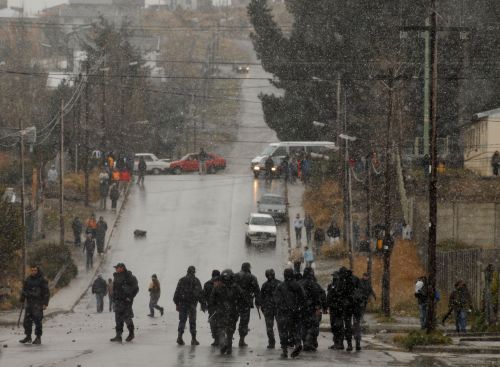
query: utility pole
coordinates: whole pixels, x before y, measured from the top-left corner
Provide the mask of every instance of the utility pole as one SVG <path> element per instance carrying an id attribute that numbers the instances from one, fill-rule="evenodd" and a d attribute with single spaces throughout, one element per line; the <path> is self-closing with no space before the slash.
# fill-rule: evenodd
<path id="1" fill-rule="evenodd" d="M 393 95 L 394 73 L 391 69 L 388 82 L 388 112 L 386 128 L 385 166 L 385 177 L 384 200 L 385 222 L 385 229 L 383 249 L 383 266 L 382 289 L 382 311 L 386 317 L 390 317 L 391 313 L 390 292 L 390 261 L 393 244 L 393 240 L 391 234 L 391 202 L 390 198 L 391 166 L 391 129 L 393 110 Z"/>
<path id="2" fill-rule="evenodd" d="M 372 159 L 372 155 L 371 151 L 367 158 L 366 163 L 367 176 L 366 193 L 366 199 L 367 221 L 366 219 L 367 225 L 366 229 L 368 236 L 368 240 L 369 248 L 367 266 L 367 272 L 371 283 L 372 275 L 372 248 L 371 217 L 371 187 L 372 181 L 371 183 Z"/>
<path id="3" fill-rule="evenodd" d="M 431 17 L 430 44 L 431 80 L 429 112 L 431 129 L 430 134 L 431 172 L 429 187 L 429 228 L 428 251 L 428 283 L 427 316 L 427 323 L 426 328 L 428 333 L 434 329 L 435 302 L 434 301 L 436 285 L 436 249 L 437 227 L 437 109 L 438 65 L 437 22 L 437 0 L 431 0 L 431 8 L 432 12 Z"/>
<path id="4" fill-rule="evenodd" d="M 89 63 L 87 59 L 86 66 L 85 94 L 85 121 L 84 125 L 85 137 L 85 146 L 84 155 L 85 153 L 84 162 L 84 203 L 85 207 L 89 207 L 89 134 L 88 130 L 89 128 L 88 124 L 89 116 L 89 100 L 88 89 L 89 67 Z"/>
<path id="5" fill-rule="evenodd" d="M 430 110 L 429 106 L 430 86 L 430 35 L 428 29 L 425 32 L 425 54 L 424 77 L 424 108 L 423 115 L 424 113 L 423 140 L 423 154 L 428 156 L 429 152 L 429 130 Z M 426 18 L 425 25 L 427 29 L 430 25 L 429 18 Z"/>
<path id="6" fill-rule="evenodd" d="M 64 245 L 65 230 L 64 219 L 64 169 L 63 165 L 64 155 L 64 101 L 65 100 L 61 99 L 60 130 L 60 151 L 59 170 L 60 168 L 59 177 L 60 193 L 59 205 L 60 239 L 60 246 Z"/>
<path id="7" fill-rule="evenodd" d="M 21 185 L 21 213 L 22 235 L 21 239 L 23 252 L 22 253 L 22 263 L 21 280 L 23 281 L 26 275 L 27 261 L 27 250 L 26 227 L 25 199 L 25 175 L 24 152 L 24 140 L 23 121 L 21 117 L 19 121 L 20 137 L 20 151 Z"/>

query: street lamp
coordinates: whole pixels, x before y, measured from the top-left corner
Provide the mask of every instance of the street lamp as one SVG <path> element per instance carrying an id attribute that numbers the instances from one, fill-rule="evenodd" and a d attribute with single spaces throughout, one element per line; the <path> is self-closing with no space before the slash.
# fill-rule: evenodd
<path id="1" fill-rule="evenodd" d="M 352 193 L 351 174 L 350 169 L 348 164 L 349 158 L 349 153 L 348 149 L 349 145 L 349 142 L 353 142 L 357 140 L 357 137 L 346 135 L 348 134 L 340 134 L 338 138 L 345 140 L 346 144 L 346 148 L 345 159 L 344 165 L 345 175 L 347 175 L 348 187 L 347 193 L 348 199 L 348 227 L 349 233 L 348 237 L 349 247 L 349 257 L 350 267 L 352 271 L 354 266 L 353 251 L 353 238 L 352 215 Z M 346 208 L 345 204 L 343 208 Z M 343 199 L 346 200 L 346 198 Z"/>

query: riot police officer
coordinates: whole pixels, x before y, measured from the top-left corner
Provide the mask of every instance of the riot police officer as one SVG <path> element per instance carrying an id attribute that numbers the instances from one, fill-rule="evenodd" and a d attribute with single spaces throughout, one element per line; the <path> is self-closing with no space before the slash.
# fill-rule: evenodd
<path id="1" fill-rule="evenodd" d="M 277 315 L 276 305 L 274 301 L 274 294 L 276 289 L 281 282 L 275 278 L 275 273 L 273 269 L 269 269 L 265 271 L 265 275 L 268 280 L 262 284 L 260 293 L 260 297 L 256 299 L 256 306 L 261 308 L 264 315 L 266 326 L 266 330 L 268 338 L 268 349 L 275 349 L 274 322 Z"/>
<path id="2" fill-rule="evenodd" d="M 240 337 L 239 343 L 239 347 L 246 347 L 245 338 L 249 331 L 248 326 L 250 318 L 250 311 L 254 306 L 254 298 L 259 298 L 260 294 L 260 288 L 256 277 L 251 272 L 251 267 L 250 263 L 246 262 L 242 264 L 241 271 L 236 275 L 235 280 L 242 290 L 244 295 L 242 307 L 239 311 L 239 325 L 238 329 Z"/>

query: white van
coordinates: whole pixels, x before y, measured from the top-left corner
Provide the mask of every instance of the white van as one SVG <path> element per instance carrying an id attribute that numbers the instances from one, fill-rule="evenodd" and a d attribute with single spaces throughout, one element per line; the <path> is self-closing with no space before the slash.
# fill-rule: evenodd
<path id="1" fill-rule="evenodd" d="M 299 141 L 295 142 L 281 142 L 269 144 L 262 153 L 251 161 L 251 169 L 257 179 L 260 173 L 264 171 L 265 161 L 269 155 L 271 156 L 276 166 L 280 164 L 282 160 L 285 156 L 291 156 L 303 154 L 303 152 L 309 154 L 313 157 L 319 157 L 326 156 L 327 153 L 332 150 L 337 151 L 338 149 L 337 145 L 333 142 L 319 141 Z"/>

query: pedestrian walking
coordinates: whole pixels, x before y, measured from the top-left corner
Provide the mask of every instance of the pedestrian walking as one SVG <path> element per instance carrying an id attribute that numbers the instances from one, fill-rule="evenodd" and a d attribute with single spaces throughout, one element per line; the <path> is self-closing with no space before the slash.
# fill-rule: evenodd
<path id="1" fill-rule="evenodd" d="M 144 185 L 144 181 L 147 168 L 147 166 L 145 160 L 143 156 L 141 156 L 139 160 L 138 167 L 138 177 L 137 184 L 140 185 Z"/>
<path id="2" fill-rule="evenodd" d="M 89 271 L 92 267 L 93 269 L 93 257 L 96 246 L 96 242 L 94 238 L 92 237 L 91 233 L 87 233 L 86 237 L 87 236 L 83 246 L 83 250 L 86 254 L 86 270 Z"/>
<path id="3" fill-rule="evenodd" d="M 467 317 L 468 313 L 472 311 L 473 307 L 472 299 L 466 285 L 463 281 L 460 280 L 455 283 L 455 287 L 454 291 L 450 294 L 449 303 L 449 307 L 447 315 L 443 318 L 442 322 L 444 326 L 445 321 L 449 314 L 454 313 L 455 319 L 455 324 L 457 333 L 465 333 L 467 326 Z"/>
<path id="4" fill-rule="evenodd" d="M 240 338 L 239 341 L 239 347 L 246 347 L 245 338 L 249 331 L 250 311 L 254 306 L 254 299 L 260 297 L 260 288 L 256 277 L 251 272 L 251 263 L 246 262 L 241 265 L 241 271 L 235 275 L 235 280 L 241 289 L 244 296 L 242 306 L 239 310 L 239 325 L 238 329 Z"/>
<path id="5" fill-rule="evenodd" d="M 120 171 L 116 168 L 112 170 L 111 177 L 111 184 L 112 186 L 114 184 L 119 185 L 120 179 Z"/>
<path id="6" fill-rule="evenodd" d="M 116 212 L 117 206 L 117 202 L 119 198 L 120 194 L 120 192 L 118 188 L 118 184 L 116 183 L 111 186 L 110 194 L 111 204 L 111 208 L 113 212 Z"/>
<path id="7" fill-rule="evenodd" d="M 500 153 L 499 151 L 495 151 L 492 157 L 491 162 L 493 173 L 494 176 L 498 176 L 498 173 L 500 165 Z"/>
<path id="8" fill-rule="evenodd" d="M 119 185 L 121 193 L 122 192 L 126 192 L 127 189 L 131 181 L 131 176 L 130 171 L 126 168 L 125 168 L 120 171 L 120 180 Z"/>
<path id="9" fill-rule="evenodd" d="M 88 217 L 85 223 L 86 230 L 86 234 L 90 234 L 94 239 L 96 235 L 97 223 L 94 212 L 93 212 L 89 218 Z"/>
<path id="10" fill-rule="evenodd" d="M 305 294 L 303 289 L 295 279 L 294 271 L 288 268 L 284 270 L 284 281 L 277 286 L 274 296 L 274 301 L 277 307 L 277 321 L 281 347 L 282 351 L 281 358 L 288 358 L 288 348 L 292 345 L 294 348 L 290 357 L 296 358 L 302 350 L 302 343 L 300 330 L 300 326 L 302 314 L 302 308 L 305 303 Z"/>
<path id="11" fill-rule="evenodd" d="M 113 280 L 110 278 L 108 278 L 107 287 L 108 298 L 109 304 L 109 312 L 110 312 L 114 311 L 113 298 Z"/>
<path id="12" fill-rule="evenodd" d="M 198 303 L 203 304 L 203 299 L 202 288 L 199 279 L 194 276 L 196 271 L 194 266 L 189 266 L 187 270 L 187 275 L 179 280 L 175 291 L 173 300 L 176 306 L 176 309 L 179 313 L 178 335 L 177 344 L 184 346 L 183 335 L 188 317 L 189 318 L 189 322 L 191 337 L 192 335 L 191 345 L 200 345 L 196 338 L 196 308 Z"/>
<path id="13" fill-rule="evenodd" d="M 292 157 L 289 164 L 289 170 L 288 168 L 289 173 L 290 183 L 295 183 L 298 176 L 298 163 L 296 158 L 294 157 Z"/>
<path id="14" fill-rule="evenodd" d="M 376 295 L 374 291 L 372 286 L 370 277 L 369 277 L 368 273 L 363 273 L 362 277 L 360 280 L 360 288 L 362 296 L 361 309 L 361 319 L 362 321 L 366 310 L 366 308 L 370 298 L 373 297 L 374 300 L 376 300 Z"/>
<path id="15" fill-rule="evenodd" d="M 206 162 L 208 159 L 209 158 L 207 153 L 205 152 L 203 148 L 201 148 L 199 154 L 198 153 L 199 169 L 199 173 L 200 175 L 204 175 L 207 173 L 207 169 Z"/>
<path id="16" fill-rule="evenodd" d="M 155 309 L 159 311 L 160 312 L 160 316 L 163 316 L 164 312 L 164 308 L 158 305 L 158 302 L 161 294 L 161 290 L 160 283 L 158 279 L 156 274 L 153 274 L 151 278 L 151 282 L 149 286 L 148 290 L 150 294 L 150 300 L 149 305 L 150 313 L 147 315 L 150 317 L 154 317 L 154 311 Z"/>
<path id="17" fill-rule="evenodd" d="M 305 267 L 307 268 L 311 268 L 314 262 L 314 256 L 312 251 L 307 245 L 304 250 L 304 257 Z"/>
<path id="18" fill-rule="evenodd" d="M 220 350 L 221 355 L 227 354 L 228 355 L 232 354 L 232 346 L 233 336 L 236 329 L 236 324 L 238 319 L 239 309 L 245 307 L 244 295 L 242 290 L 235 281 L 233 272 L 230 268 L 221 272 L 220 282 L 215 282 L 208 302 L 215 308 L 214 316 L 216 320 L 216 326 Z"/>
<path id="19" fill-rule="evenodd" d="M 301 173 L 301 177 L 302 181 L 305 185 L 309 183 L 310 176 L 311 172 L 311 160 L 309 155 L 306 155 L 304 159 L 302 160 L 301 161 L 300 165 Z"/>
<path id="20" fill-rule="evenodd" d="M 300 217 L 300 213 L 298 213 L 297 212 L 296 217 L 293 222 L 294 230 L 295 230 L 296 242 L 297 244 L 301 242 L 302 234 L 302 229 L 304 225 L 304 220 Z"/>
<path id="21" fill-rule="evenodd" d="M 265 161 L 265 180 L 266 184 L 270 184 L 272 183 L 273 175 L 274 162 L 271 156 L 268 156 L 266 160 Z"/>
<path id="22" fill-rule="evenodd" d="M 78 216 L 75 216 L 75 217 L 72 222 L 72 227 L 74 238 L 74 242 L 75 246 L 80 246 L 81 244 L 81 235 L 83 228 L 83 224 Z"/>
<path id="23" fill-rule="evenodd" d="M 47 308 L 50 295 L 47 281 L 44 277 L 38 265 L 30 265 L 30 274 L 24 281 L 20 299 L 20 303 L 25 303 L 25 312 L 23 324 L 25 334 L 25 338 L 19 341 L 22 344 L 30 343 L 35 344 L 41 344 L 41 337 L 43 333 L 42 325 L 43 311 Z M 32 343 L 32 331 L 33 323 L 35 326 L 35 339 Z"/>
<path id="24" fill-rule="evenodd" d="M 305 228 L 306 234 L 307 245 L 311 245 L 312 236 L 312 232 L 314 228 L 314 222 L 310 214 L 306 214 L 304 220 L 303 224 Z"/>
<path id="25" fill-rule="evenodd" d="M 335 221 L 333 220 L 330 225 L 327 231 L 327 235 L 329 236 L 330 240 L 330 244 L 334 245 L 337 244 L 337 245 L 340 244 L 340 236 L 341 234 L 340 229 Z"/>
<path id="26" fill-rule="evenodd" d="M 104 298 L 107 294 L 108 288 L 106 281 L 103 279 L 102 274 L 98 274 L 97 278 L 94 281 L 91 288 L 92 294 L 95 294 L 96 298 L 97 313 L 102 313 L 104 308 Z"/>
<path id="27" fill-rule="evenodd" d="M 124 263 L 118 263 L 114 268 L 116 269 L 113 275 L 113 293 L 112 291 L 115 316 L 116 329 L 116 336 L 109 340 L 113 342 L 122 342 L 122 336 L 124 324 L 126 325 L 129 333 L 125 341 L 129 342 L 133 340 L 135 336 L 135 329 L 133 321 L 134 314 L 133 311 L 133 301 L 139 290 L 137 278 L 127 269 Z"/>
<path id="28" fill-rule="evenodd" d="M 96 226 L 96 239 L 97 251 L 100 256 L 104 253 L 105 243 L 106 231 L 107 233 L 108 226 L 106 222 L 102 216 L 100 216 Z"/>
<path id="29" fill-rule="evenodd" d="M 212 275 L 211 279 L 206 282 L 203 287 L 203 301 L 202 308 L 203 312 L 208 311 L 208 321 L 210 326 L 211 334 L 214 340 L 211 346 L 219 346 L 219 341 L 217 333 L 217 326 L 216 319 L 215 315 L 216 309 L 215 305 L 211 303 L 211 295 L 214 288 L 217 283 L 220 282 L 220 271 L 216 269 L 212 271 Z"/>
<path id="30" fill-rule="evenodd" d="M 280 165 L 280 169 L 284 182 L 288 182 L 289 180 L 289 157 L 287 154 L 283 159 Z"/>
<path id="31" fill-rule="evenodd" d="M 422 276 L 417 279 L 415 286 L 415 297 L 417 300 L 419 311 L 419 317 L 421 329 L 423 330 L 426 328 L 427 318 L 427 299 L 428 295 L 427 294 L 428 290 L 427 284 L 427 280 L 425 276 Z"/>
<path id="32" fill-rule="evenodd" d="M 100 184 L 99 182 L 100 202 L 100 209 L 102 210 L 106 210 L 107 204 L 107 199 L 109 191 L 109 176 L 106 172 L 102 171 L 99 176 Z"/>
<path id="33" fill-rule="evenodd" d="M 301 248 L 300 249 L 300 244 L 297 244 L 295 248 L 291 251 L 289 258 L 289 260 L 293 265 L 293 269 L 294 273 L 300 273 L 301 271 L 301 265 L 304 261 L 304 255 Z"/>
<path id="34" fill-rule="evenodd" d="M 276 289 L 281 282 L 275 278 L 275 272 L 272 268 L 265 271 L 265 276 L 267 281 L 263 283 L 260 292 L 260 297 L 256 298 L 255 302 L 257 307 L 261 309 L 263 313 L 265 319 L 267 338 L 268 336 L 268 344 L 267 349 L 275 349 L 274 323 L 276 319 L 277 315 L 277 307 L 275 303 L 274 296 Z"/>
<path id="35" fill-rule="evenodd" d="M 315 229 L 314 236 L 314 245 L 316 256 L 319 256 L 320 252 L 325 240 L 325 232 L 323 228 L 318 227 Z"/>

